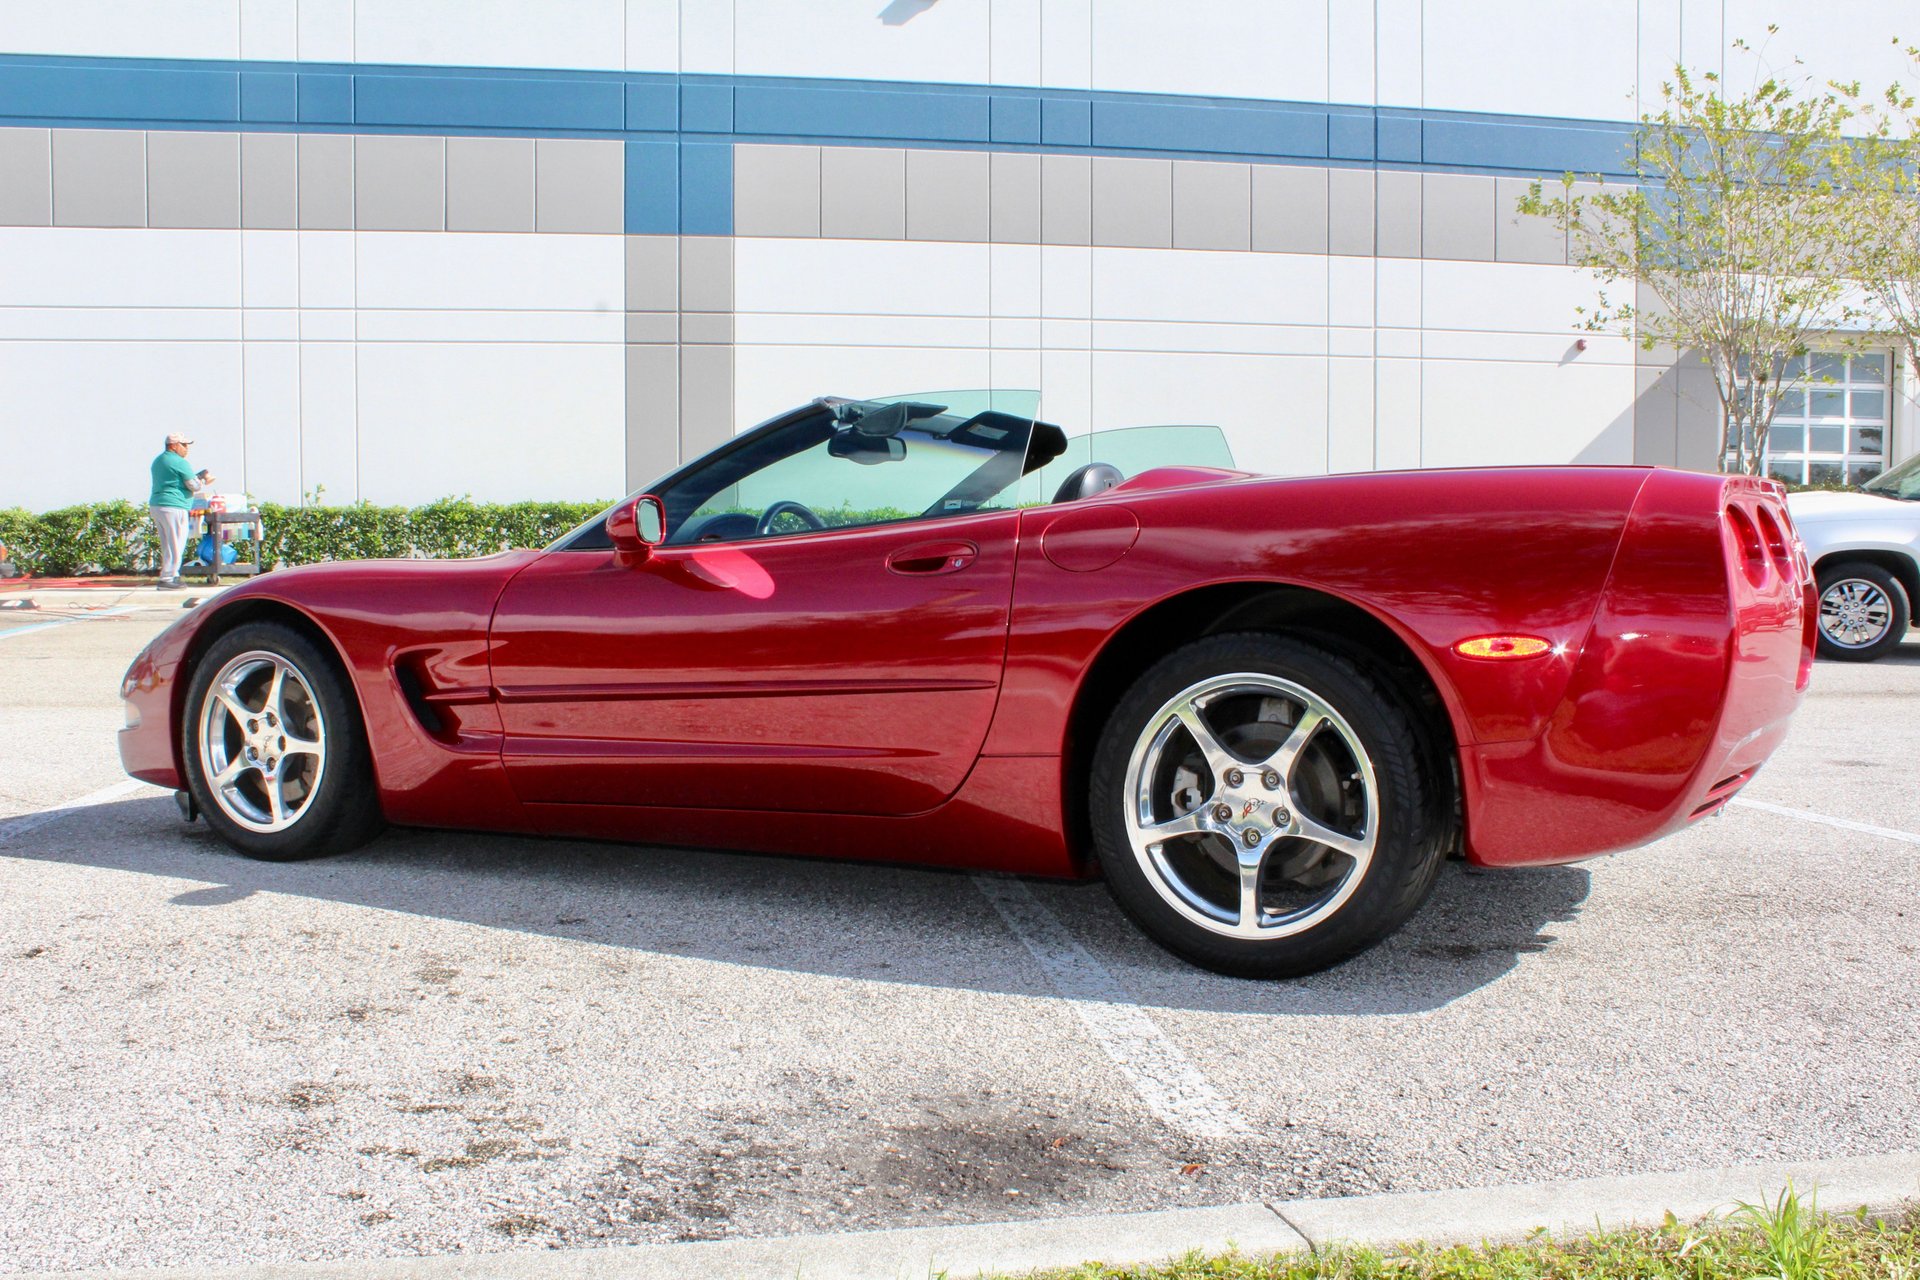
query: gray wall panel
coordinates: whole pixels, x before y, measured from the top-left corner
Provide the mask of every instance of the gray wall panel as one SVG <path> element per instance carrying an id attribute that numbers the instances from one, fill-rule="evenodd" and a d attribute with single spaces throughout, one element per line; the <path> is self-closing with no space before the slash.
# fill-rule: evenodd
<path id="1" fill-rule="evenodd" d="M 695 344 L 731 344 L 735 337 L 734 325 L 735 317 L 732 312 L 687 312 L 681 314 L 679 339 L 684 343 Z"/>
<path id="2" fill-rule="evenodd" d="M 1250 249 L 1251 213 L 1250 166 L 1246 164 L 1176 161 L 1173 165 L 1173 244 L 1175 248 L 1234 250 Z"/>
<path id="3" fill-rule="evenodd" d="M 735 304 L 735 273 L 734 242 L 731 237 L 688 236 L 680 238 L 680 307 L 687 311 L 732 312 Z"/>
<path id="4" fill-rule="evenodd" d="M 48 129 L 0 129 L 0 225 L 21 226 L 49 226 L 52 219 L 51 141 Z"/>
<path id="5" fill-rule="evenodd" d="M 302 229 L 352 229 L 354 224 L 354 139 L 351 135 L 304 134 L 299 136 L 297 149 L 298 221 Z"/>
<path id="6" fill-rule="evenodd" d="M 1326 170 L 1328 195 L 1327 212 L 1327 252 L 1338 255 L 1369 256 L 1375 252 L 1375 173 L 1370 169 L 1336 169 Z"/>
<path id="7" fill-rule="evenodd" d="M 1384 170 L 1377 173 L 1377 183 L 1375 252 L 1382 257 L 1419 258 L 1422 254 L 1422 173 Z"/>
<path id="8" fill-rule="evenodd" d="M 145 225 L 145 134 L 137 130 L 62 130 L 54 131 L 52 139 L 52 215 L 56 226 L 137 227 Z"/>
<path id="9" fill-rule="evenodd" d="M 241 226 L 255 229 L 291 229 L 297 226 L 297 138 L 291 134 L 245 134 L 240 139 Z"/>
<path id="10" fill-rule="evenodd" d="M 630 311 L 676 311 L 679 306 L 679 238 L 672 235 L 637 235 L 627 237 L 625 244 L 626 287 L 625 306 Z"/>
<path id="11" fill-rule="evenodd" d="M 970 242 L 986 241 L 989 233 L 989 156 L 982 152 L 914 150 L 907 153 L 907 234 L 910 239 Z"/>
<path id="12" fill-rule="evenodd" d="M 1679 362 L 1680 352 L 1670 344 L 1660 343 L 1648 348 L 1641 347 L 1636 335 L 1634 350 L 1636 364 L 1665 367 L 1674 365 Z M 1639 316 L 1649 321 L 1664 317 L 1666 308 L 1656 292 L 1644 284 L 1635 284 L 1634 306 Z"/>
<path id="13" fill-rule="evenodd" d="M 731 438 L 733 434 L 735 350 L 731 345 L 693 345 L 680 347 L 681 401 L 680 432 L 680 457 L 692 458 Z"/>
<path id="14" fill-rule="evenodd" d="M 1526 193 L 1530 184 L 1526 178 L 1497 178 L 1495 182 L 1495 257 L 1497 261 L 1562 265 L 1566 259 L 1566 237 L 1556 222 L 1548 218 L 1524 215 L 1517 212 L 1517 203 Z"/>
<path id="15" fill-rule="evenodd" d="M 907 237 L 907 152 L 896 148 L 824 147 L 821 153 L 820 233 L 824 237 L 900 240 Z"/>
<path id="16" fill-rule="evenodd" d="M 679 462 L 679 348 L 674 345 L 627 345 L 625 353 L 626 490 L 635 491 L 670 472 Z"/>
<path id="17" fill-rule="evenodd" d="M 735 233 L 742 236 L 790 237 L 817 237 L 820 233 L 820 186 L 821 148 L 809 146 L 742 145 L 735 146 Z"/>
<path id="18" fill-rule="evenodd" d="M 996 242 L 1033 244 L 1040 240 L 1041 178 L 1041 158 L 1038 154 L 1016 153 L 992 153 L 990 157 L 990 238 Z"/>
<path id="19" fill-rule="evenodd" d="M 1474 174 L 1429 173 L 1422 175 L 1421 254 L 1426 257 L 1476 261 L 1494 261 L 1496 189 L 1495 178 Z"/>
<path id="20" fill-rule="evenodd" d="M 679 341 L 680 315 L 675 312 L 630 311 L 626 313 L 625 338 L 628 343 L 643 343 L 647 344 L 672 343 Z"/>
<path id="21" fill-rule="evenodd" d="M 1091 161 L 1089 157 L 1069 155 L 1043 155 L 1041 159 L 1041 239 L 1043 243 L 1061 245 L 1087 245 L 1091 243 Z"/>
<path id="22" fill-rule="evenodd" d="M 361 230 L 408 230 L 435 231 L 444 229 L 445 191 L 445 139 L 437 137 L 383 136 L 358 136 L 355 143 L 355 226 Z"/>
<path id="23" fill-rule="evenodd" d="M 1676 388 L 1675 461 L 1680 468 L 1710 472 L 1718 470 L 1724 443 L 1724 422 L 1711 370 L 1694 351 L 1682 355 L 1675 367 Z"/>
<path id="24" fill-rule="evenodd" d="M 1173 185 L 1171 160 L 1095 157 L 1092 172 L 1092 240 L 1095 245 L 1164 248 L 1172 247 L 1173 217 Z"/>
<path id="25" fill-rule="evenodd" d="M 535 145 L 533 139 L 517 138 L 453 137 L 447 140 L 446 167 L 446 222 L 448 231 L 499 232 L 527 232 L 535 230 Z"/>
<path id="26" fill-rule="evenodd" d="M 1564 194 L 1573 199 L 1588 198 L 1603 194 L 1618 194 L 1620 187 L 1604 188 L 1601 184 L 1593 182 L 1574 182 L 1569 190 L 1549 181 L 1546 193 L 1551 196 Z M 1579 238 L 1577 233 L 1569 232 L 1567 239 L 1568 263 L 1572 263 L 1578 246 Z M 1585 209 L 1583 219 L 1592 219 L 1597 227 L 1603 225 L 1604 220 L 1597 210 Z"/>
<path id="27" fill-rule="evenodd" d="M 232 133 L 156 131 L 147 136 L 147 222 L 150 227 L 197 228 L 236 228 L 240 226 L 240 136 Z"/>
<path id="28" fill-rule="evenodd" d="M 1264 165 L 1251 165 L 1251 248 L 1262 252 L 1325 253 L 1329 251 L 1330 172 L 1323 168 Z M 1371 253 L 1371 173 L 1366 173 L 1364 216 L 1366 247 L 1357 252 Z M 1354 171 L 1333 171 L 1343 190 L 1353 184 Z M 1344 217 L 1354 211 L 1346 205 L 1359 205 L 1359 199 L 1345 201 L 1338 211 Z M 1356 252 L 1352 249 L 1337 249 L 1333 252 Z"/>
<path id="29" fill-rule="evenodd" d="M 614 140 L 582 139 L 539 139 L 536 150 L 536 229 L 545 232 L 620 234 L 624 229 L 625 144 Z"/>
<path id="30" fill-rule="evenodd" d="M 1632 408 L 1634 440 L 1632 460 L 1637 465 L 1675 466 L 1677 456 L 1677 370 L 1671 367 L 1660 369 L 1636 368 L 1636 397 Z"/>

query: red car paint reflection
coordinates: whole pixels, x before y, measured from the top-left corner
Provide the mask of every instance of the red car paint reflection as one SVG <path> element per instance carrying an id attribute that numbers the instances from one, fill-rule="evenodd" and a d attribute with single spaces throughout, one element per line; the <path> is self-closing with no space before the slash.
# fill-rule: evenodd
<path id="1" fill-rule="evenodd" d="M 279 617 L 313 629 L 338 653 L 360 700 L 386 817 L 400 823 L 820 854 L 1062 876 L 1085 870 L 1077 789 L 1115 677 L 1171 641 L 1246 626 L 1302 627 L 1323 638 L 1395 646 L 1431 687 L 1435 714 L 1458 762 L 1466 856 L 1492 866 L 1568 861 L 1650 841 L 1719 804 L 1772 752 L 1803 695 L 1811 585 L 1793 555 L 1754 574 L 1728 530 L 1728 507 L 1763 508 L 1792 532 L 1778 488 L 1761 481 L 1627 467 L 1518 469 L 1279 479 L 1167 467 L 1077 502 L 756 539 L 747 545 L 663 546 L 635 565 L 606 550 L 519 551 L 472 561 L 335 564 L 275 573 L 239 586 L 162 634 L 136 662 L 124 691 L 139 719 L 119 739 L 128 771 L 159 786 L 180 787 L 180 698 L 191 664 L 215 634 L 248 618 Z M 1454 645 L 1476 636 L 1537 636 L 1550 646 L 1536 657 L 1494 662 L 1460 656 Z"/>

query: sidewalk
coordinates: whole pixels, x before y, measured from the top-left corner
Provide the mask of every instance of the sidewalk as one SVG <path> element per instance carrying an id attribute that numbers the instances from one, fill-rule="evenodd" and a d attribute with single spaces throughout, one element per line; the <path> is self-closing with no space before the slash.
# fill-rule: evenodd
<path id="1" fill-rule="evenodd" d="M 152 575 L 102 575 L 82 577 L 36 577 L 0 578 L 0 592 L 15 592 L 41 590 L 131 589 L 143 586 L 152 587 L 156 580 Z"/>
<path id="2" fill-rule="evenodd" d="M 1881 1212 L 1920 1199 L 1920 1152 L 1893 1155 L 1498 1187 L 1065 1218 L 1057 1220 L 632 1247 L 182 1269 L 56 1273 L 66 1280 L 572 1280 L 676 1280 L 681 1277 L 723 1277 L 727 1280 L 916 1280 L 941 1274 L 953 1280 L 985 1274 L 1014 1275 L 1095 1260 L 1124 1265 L 1162 1261 L 1196 1249 L 1215 1253 L 1232 1247 L 1249 1254 L 1314 1251 L 1338 1243 L 1382 1247 L 1421 1241 L 1441 1245 L 1520 1240 L 1542 1227 L 1560 1235 L 1659 1224 L 1668 1212 L 1687 1222 L 1727 1209 L 1736 1201 L 1770 1198 L 1789 1182 L 1802 1191 L 1817 1189 L 1819 1209 L 1837 1214 L 1863 1207 Z M 53 1272 L 19 1280 L 50 1280 Z"/>

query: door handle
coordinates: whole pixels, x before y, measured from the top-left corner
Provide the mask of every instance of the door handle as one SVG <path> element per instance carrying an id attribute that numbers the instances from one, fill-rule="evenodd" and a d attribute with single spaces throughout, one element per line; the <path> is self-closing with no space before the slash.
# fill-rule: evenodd
<path id="1" fill-rule="evenodd" d="M 886 562 L 889 570 L 901 574 L 931 575 L 957 572 L 970 566 L 977 557 L 979 548 L 973 543 L 961 541 L 942 541 L 915 544 L 898 550 L 889 555 Z"/>

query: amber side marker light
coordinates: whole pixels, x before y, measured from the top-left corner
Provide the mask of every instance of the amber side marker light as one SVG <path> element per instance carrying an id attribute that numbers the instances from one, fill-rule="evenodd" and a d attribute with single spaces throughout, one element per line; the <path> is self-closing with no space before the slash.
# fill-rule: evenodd
<path id="1" fill-rule="evenodd" d="M 1484 659 L 1511 659 L 1535 656 L 1550 651 L 1552 646 L 1548 640 L 1531 636 L 1481 636 L 1464 640 L 1454 645 L 1456 652 L 1466 657 Z"/>

